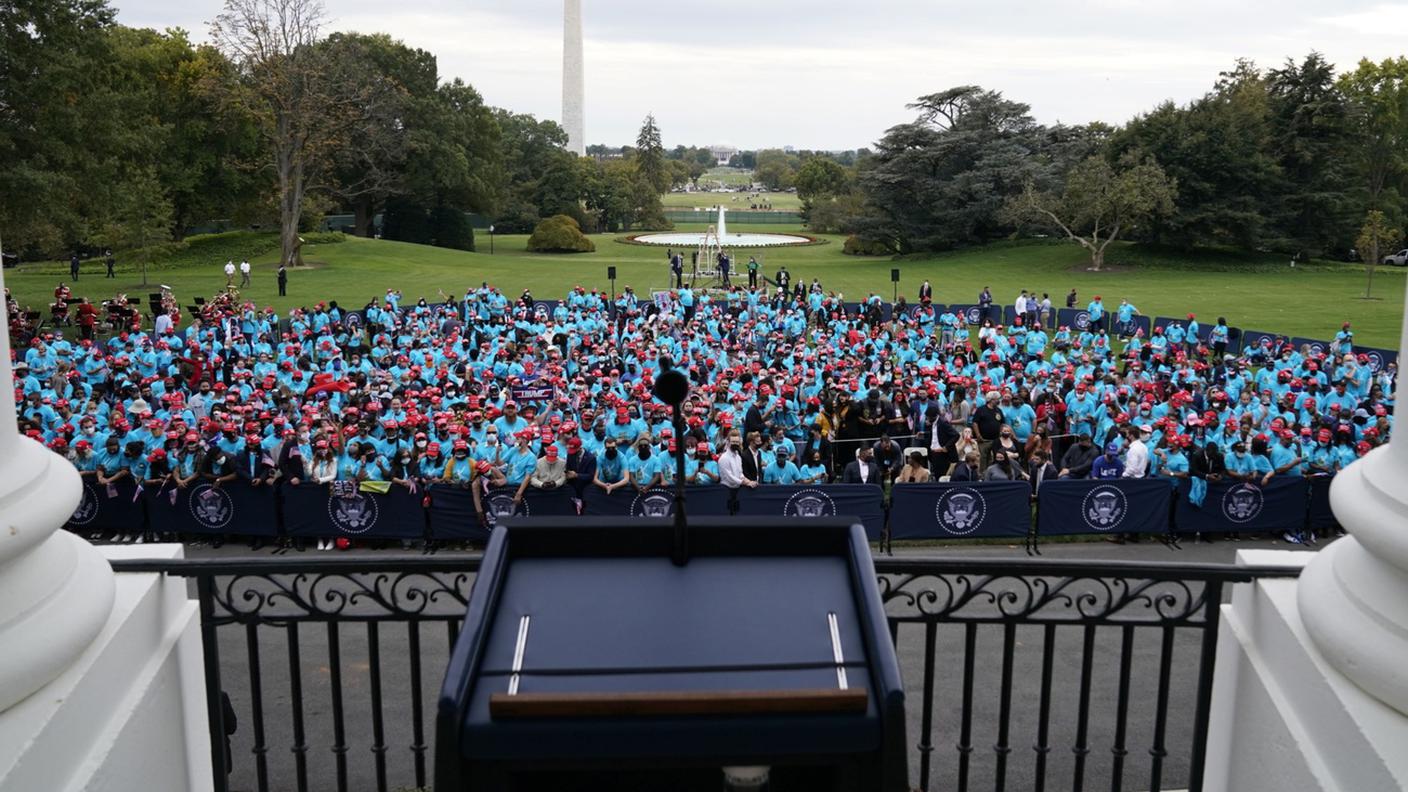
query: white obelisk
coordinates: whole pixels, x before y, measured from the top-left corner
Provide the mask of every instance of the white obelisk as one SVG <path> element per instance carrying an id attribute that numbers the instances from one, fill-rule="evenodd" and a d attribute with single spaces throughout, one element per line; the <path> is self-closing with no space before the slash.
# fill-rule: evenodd
<path id="1" fill-rule="evenodd" d="M 719 241 L 720 246 L 723 245 L 727 235 L 725 216 L 726 210 L 721 204 L 718 209 L 718 214 L 716 226 L 716 231 Z"/>
<path id="2" fill-rule="evenodd" d="M 562 125 L 568 136 L 567 149 L 580 156 L 585 154 L 583 49 L 582 41 L 581 0 L 564 0 L 564 29 L 562 95 Z"/>
<path id="3" fill-rule="evenodd" d="M 114 578 L 109 564 L 95 548 L 73 534 L 60 530 L 78 505 L 83 487 L 75 467 L 38 443 L 19 434 L 8 332 L 0 329 L 0 715 L 62 674 L 95 638 L 108 620 L 114 601 Z"/>

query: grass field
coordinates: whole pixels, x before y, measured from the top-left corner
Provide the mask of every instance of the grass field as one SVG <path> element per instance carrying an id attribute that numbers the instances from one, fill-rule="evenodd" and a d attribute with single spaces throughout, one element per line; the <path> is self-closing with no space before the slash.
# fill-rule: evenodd
<path id="1" fill-rule="evenodd" d="M 1253 257 L 1204 253 L 1186 257 L 1127 245 L 1109 254 L 1109 272 L 1086 272 L 1088 259 L 1077 246 L 1058 243 L 1007 243 L 954 253 L 902 259 L 849 257 L 841 254 L 841 238 L 831 236 L 826 244 L 757 253 L 768 275 L 785 264 L 795 280 L 819 278 L 826 290 L 840 290 L 850 300 L 861 300 L 872 291 L 891 299 L 890 268 L 901 269 L 900 291 L 912 301 L 923 278 L 932 281 L 937 302 L 973 302 L 982 286 L 991 286 L 998 302 L 1010 303 L 1022 288 L 1048 292 L 1058 305 L 1071 287 L 1078 288 L 1082 304 L 1098 293 L 1110 307 L 1127 297 L 1147 315 L 1181 316 L 1191 310 L 1209 324 L 1222 314 L 1235 326 L 1319 338 L 1330 338 L 1344 320 L 1354 321 L 1358 343 L 1396 349 L 1404 305 L 1404 269 L 1380 267 L 1375 282 L 1376 301 L 1361 301 L 1365 277 L 1361 266 L 1313 263 L 1290 269 L 1277 257 Z M 408 303 L 421 296 L 435 300 L 440 290 L 457 295 L 485 280 L 514 297 L 527 287 L 539 298 L 558 298 L 574 285 L 607 289 L 606 265 L 618 266 L 617 290 L 632 284 L 639 294 L 668 285 L 665 249 L 617 243 L 612 235 L 595 235 L 596 253 L 569 255 L 528 254 L 525 236 L 496 236 L 491 256 L 488 237 L 477 237 L 482 252 L 472 253 L 386 241 L 349 238 L 343 243 L 305 246 L 309 267 L 290 271 L 289 298 L 276 297 L 274 253 L 255 259 L 254 285 L 245 292 L 256 302 L 283 309 L 327 299 L 358 308 L 390 287 L 401 289 Z M 166 282 L 184 303 L 197 295 L 208 295 L 224 285 L 223 260 L 202 265 L 153 270 L 150 289 L 142 287 L 135 267 L 119 260 L 119 279 L 105 282 L 98 262 L 87 263 L 76 292 L 103 299 L 118 291 L 141 295 Z M 27 264 L 5 272 L 5 283 L 23 303 L 45 311 L 57 280 L 68 278 L 67 264 Z M 780 231 L 776 226 L 729 227 L 734 230 Z"/>
<path id="2" fill-rule="evenodd" d="M 727 187 L 747 186 L 752 183 L 752 173 L 751 169 L 720 166 L 708 169 L 700 179 L 700 184 L 712 187 L 717 183 Z"/>
<path id="3" fill-rule="evenodd" d="M 749 193 L 737 193 L 695 192 L 693 193 L 667 193 L 662 196 L 662 205 L 668 209 L 693 208 L 697 207 L 710 208 L 723 204 L 727 209 L 749 210 L 750 206 L 754 202 Z M 772 210 L 781 211 L 798 211 L 801 207 L 801 202 L 797 195 L 792 193 L 771 193 L 765 192 L 758 195 L 757 203 L 771 203 Z"/>

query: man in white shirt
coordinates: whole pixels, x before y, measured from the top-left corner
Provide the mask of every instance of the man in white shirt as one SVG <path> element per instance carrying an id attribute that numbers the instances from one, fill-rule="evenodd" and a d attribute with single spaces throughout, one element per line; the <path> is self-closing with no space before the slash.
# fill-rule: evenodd
<path id="1" fill-rule="evenodd" d="M 233 280 L 236 269 L 232 260 L 227 260 L 224 270 L 226 278 L 226 285 L 228 287 L 233 285 Z"/>
<path id="2" fill-rule="evenodd" d="M 1125 461 L 1125 466 L 1122 478 L 1145 478 L 1148 472 L 1149 460 L 1149 452 L 1146 443 L 1152 436 L 1152 428 L 1148 425 L 1142 425 L 1137 428 L 1128 429 L 1129 444 Z"/>
<path id="3" fill-rule="evenodd" d="M 239 268 L 241 275 L 241 287 L 249 286 L 251 282 L 250 279 L 251 266 L 247 259 L 243 259 L 239 266 Z"/>
<path id="4" fill-rule="evenodd" d="M 741 451 L 742 445 L 742 436 L 737 432 L 731 432 L 728 437 L 726 450 L 719 457 L 718 464 L 721 483 L 732 490 L 736 490 L 743 486 L 756 487 L 758 483 L 745 477 L 743 471 Z"/>
<path id="5" fill-rule="evenodd" d="M 1018 317 L 1024 317 L 1027 310 L 1027 303 L 1028 299 L 1025 291 L 1023 291 L 1016 299 L 1014 303 L 1014 314 Z"/>
<path id="6" fill-rule="evenodd" d="M 154 323 L 154 332 L 159 337 L 165 335 L 171 330 L 173 323 L 172 316 L 168 313 L 162 313 L 157 316 Z"/>

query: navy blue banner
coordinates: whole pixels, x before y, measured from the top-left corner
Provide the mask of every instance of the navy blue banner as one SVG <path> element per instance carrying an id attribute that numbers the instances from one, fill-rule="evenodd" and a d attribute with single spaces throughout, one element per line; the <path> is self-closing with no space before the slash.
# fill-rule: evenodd
<path id="1" fill-rule="evenodd" d="M 149 529 L 158 533 L 238 534 L 248 536 L 276 536 L 278 532 L 274 488 L 270 486 L 253 487 L 242 481 L 228 482 L 217 487 L 212 482 L 198 480 L 183 490 L 170 483 L 159 491 L 151 490 L 145 492 Z"/>
<path id="2" fill-rule="evenodd" d="M 1338 523 L 1331 509 L 1329 494 L 1333 476 L 1314 476 L 1306 478 L 1309 488 L 1309 496 L 1308 515 L 1310 527 L 1315 529 L 1336 527 Z"/>
<path id="3" fill-rule="evenodd" d="M 1142 331 L 1146 340 L 1152 333 L 1152 329 L 1158 323 L 1147 316 L 1134 316 L 1128 324 L 1119 322 L 1117 316 L 1108 316 L 1107 330 L 1113 335 L 1122 335 L 1133 336 L 1138 331 Z"/>
<path id="4" fill-rule="evenodd" d="M 1398 356 L 1398 352 L 1391 350 L 1355 346 L 1355 351 L 1366 355 L 1368 359 L 1368 364 L 1372 372 L 1376 373 L 1391 363 L 1396 363 Z"/>
<path id="5" fill-rule="evenodd" d="M 1031 527 L 1030 486 L 1024 482 L 1004 481 L 998 482 L 912 484 L 897 484 L 892 488 L 889 518 L 891 539 L 1003 538 L 1026 538 Z"/>
<path id="6" fill-rule="evenodd" d="M 1057 310 L 1057 326 L 1064 326 L 1076 333 L 1089 329 L 1091 324 L 1089 314 L 1085 309 L 1070 309 L 1062 308 Z M 1109 320 L 1108 310 L 1102 321 Z"/>
<path id="7" fill-rule="evenodd" d="M 436 539 L 466 539 L 477 542 L 486 542 L 490 533 L 476 513 L 471 490 L 437 483 L 428 488 L 430 503 L 428 510 L 429 522 L 431 536 Z M 498 517 L 524 513 L 515 508 L 512 487 L 494 490 L 488 495 L 481 494 L 481 503 L 485 510 L 486 519 L 492 524 Z"/>
<path id="8" fill-rule="evenodd" d="M 674 515 L 674 493 L 672 489 L 663 487 L 653 487 L 641 493 L 633 487 L 625 487 L 608 494 L 598 486 L 590 486 L 585 490 L 583 498 L 583 514 L 590 516 L 667 517 Z M 687 513 L 692 516 L 729 516 L 731 490 L 720 485 L 686 486 L 686 499 Z"/>
<path id="9" fill-rule="evenodd" d="M 1181 533 L 1247 531 L 1251 532 L 1297 530 L 1303 527 L 1307 506 L 1307 486 L 1305 477 L 1274 477 L 1267 486 L 1245 482 L 1226 482 L 1210 483 L 1201 508 L 1192 504 L 1186 498 L 1188 481 L 1180 482 L 1180 494 L 1175 514 L 1176 529 Z"/>
<path id="10" fill-rule="evenodd" d="M 1042 484 L 1039 493 L 1037 534 L 1041 536 L 1111 533 L 1166 534 L 1169 528 L 1169 509 L 1172 490 L 1169 479 L 1156 479 L 1048 480 Z"/>
<path id="11" fill-rule="evenodd" d="M 393 484 L 386 494 L 362 492 L 351 482 L 337 482 L 335 486 L 306 483 L 282 488 L 283 508 L 283 525 L 287 535 L 298 537 L 334 538 L 376 538 L 421 539 L 425 533 L 425 518 L 421 494 L 411 492 L 402 486 Z"/>
<path id="12" fill-rule="evenodd" d="M 146 530 L 145 504 L 140 497 L 134 501 L 135 486 L 129 477 L 111 485 L 99 484 L 95 477 L 86 475 L 82 477 L 83 484 L 82 497 L 79 504 L 68 520 L 67 527 L 76 532 L 113 531 L 136 532 Z"/>
<path id="13" fill-rule="evenodd" d="M 1241 335 L 1241 342 L 1240 349 L 1242 354 L 1249 354 L 1260 348 L 1263 340 L 1269 340 L 1272 344 L 1267 348 L 1270 353 L 1274 353 L 1279 344 L 1288 339 L 1284 335 L 1253 330 L 1244 330 Z"/>
<path id="14" fill-rule="evenodd" d="M 864 525 L 868 536 L 872 541 L 880 541 L 886 520 L 882 502 L 883 492 L 878 484 L 834 484 L 813 486 L 799 485 L 771 485 L 754 488 L 740 488 L 738 495 L 738 514 L 750 516 L 775 516 L 808 517 L 844 516 L 859 518 Z"/>
<path id="15" fill-rule="evenodd" d="M 1312 355 L 1328 354 L 1330 351 L 1330 342 L 1321 340 L 1297 337 L 1290 339 L 1298 353 L 1303 346 L 1308 346 Z"/>
<path id="16" fill-rule="evenodd" d="M 945 306 L 947 310 L 953 312 L 955 315 L 963 317 L 971 325 L 979 325 L 983 319 L 981 309 L 977 304 L 950 304 Z M 1000 313 L 1000 308 L 995 305 L 989 308 L 989 315 L 996 320 Z"/>

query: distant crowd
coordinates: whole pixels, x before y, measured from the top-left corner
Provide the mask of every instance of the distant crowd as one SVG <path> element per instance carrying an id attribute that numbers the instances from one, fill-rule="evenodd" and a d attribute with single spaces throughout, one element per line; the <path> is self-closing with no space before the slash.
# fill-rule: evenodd
<path id="1" fill-rule="evenodd" d="M 409 300 L 392 288 L 352 311 L 329 300 L 281 314 L 243 299 L 234 284 L 188 313 L 168 294 L 147 314 L 108 300 L 111 335 L 102 338 L 94 305 L 61 283 L 55 297 L 79 305 L 78 329 L 39 325 L 6 293 L 22 431 L 63 455 L 99 486 L 130 478 L 147 487 L 187 487 L 197 480 L 265 485 L 352 480 L 416 487 L 431 483 L 481 490 L 487 486 L 558 488 L 642 489 L 674 482 L 674 450 L 684 448 L 687 482 L 731 487 L 830 482 L 897 484 L 928 481 L 1127 477 L 1269 480 L 1277 476 L 1333 475 L 1388 439 L 1394 422 L 1396 364 L 1372 372 L 1345 321 L 1325 352 L 1272 343 L 1234 351 L 1224 317 L 1203 333 L 1195 314 L 1144 336 L 1134 304 L 1090 299 L 1085 329 L 1054 325 L 1050 299 L 1022 292 L 1008 326 L 988 289 L 978 296 L 979 320 L 933 306 L 934 288 L 926 281 L 914 302 L 890 311 L 876 294 L 854 304 L 814 281 L 791 288 L 749 287 L 696 291 L 684 286 L 650 300 L 576 286 L 550 306 L 482 284 L 456 296 Z M 650 389 L 664 365 L 685 370 L 693 383 L 680 433 Z"/>

